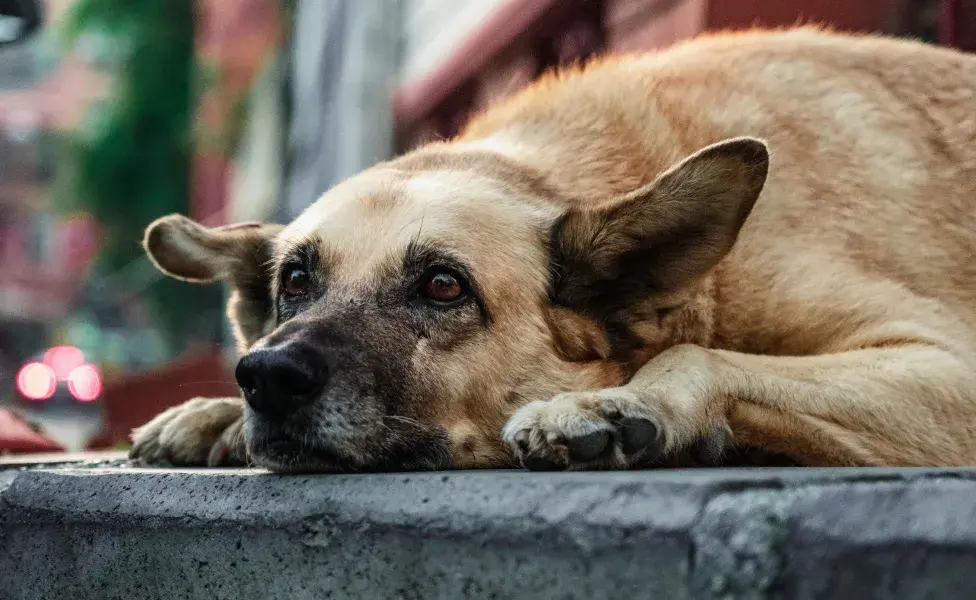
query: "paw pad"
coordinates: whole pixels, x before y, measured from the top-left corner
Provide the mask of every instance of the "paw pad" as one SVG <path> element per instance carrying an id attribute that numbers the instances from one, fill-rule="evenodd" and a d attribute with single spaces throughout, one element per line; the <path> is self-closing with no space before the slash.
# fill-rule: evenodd
<path id="1" fill-rule="evenodd" d="M 610 432 L 603 430 L 598 430 L 593 432 L 572 438 L 567 439 L 570 460 L 577 462 L 587 462 L 596 459 L 604 453 L 612 442 L 612 438 Z"/>
<path id="2" fill-rule="evenodd" d="M 664 444 L 663 436 L 659 435 L 659 428 L 649 419 L 627 417 L 620 420 L 617 425 L 622 442 L 622 449 L 625 454 L 631 455 L 648 448 L 651 453 L 656 455 L 662 451 Z"/>

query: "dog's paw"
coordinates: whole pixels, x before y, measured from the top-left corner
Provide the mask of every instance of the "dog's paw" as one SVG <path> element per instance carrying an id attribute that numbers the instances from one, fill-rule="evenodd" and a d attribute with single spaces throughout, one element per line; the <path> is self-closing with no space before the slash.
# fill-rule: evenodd
<path id="1" fill-rule="evenodd" d="M 243 433 L 244 409 L 242 400 L 234 398 L 198 398 L 168 409 L 132 432 L 133 445 L 128 457 L 137 464 L 160 466 L 241 466 L 246 464 L 246 451 Z"/>
<path id="2" fill-rule="evenodd" d="M 525 468 L 532 470 L 575 470 L 624 468 L 661 461 L 666 455 L 680 449 L 689 449 L 700 464 L 711 465 L 719 463 L 730 432 L 725 424 L 716 427 L 711 435 L 684 440 L 676 427 L 668 426 L 667 411 L 655 409 L 652 403 L 640 398 L 632 391 L 624 387 L 587 392 L 561 394 L 548 401 L 534 401 L 520 408 L 505 425 L 502 436 Z"/>

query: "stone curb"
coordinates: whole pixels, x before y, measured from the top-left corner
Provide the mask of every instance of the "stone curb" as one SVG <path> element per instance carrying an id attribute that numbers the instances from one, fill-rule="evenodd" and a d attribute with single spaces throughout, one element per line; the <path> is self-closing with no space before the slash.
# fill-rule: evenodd
<path id="1" fill-rule="evenodd" d="M 382 598 L 668 598 L 885 598 L 973 598 L 976 585 L 976 470 L 776 469 L 537 474 L 518 472 L 463 472 L 345 476 L 275 476 L 256 470 L 166 470 L 69 466 L 0 470 L 0 596 L 3 600 L 74 598 L 217 598 L 221 599 Z"/>

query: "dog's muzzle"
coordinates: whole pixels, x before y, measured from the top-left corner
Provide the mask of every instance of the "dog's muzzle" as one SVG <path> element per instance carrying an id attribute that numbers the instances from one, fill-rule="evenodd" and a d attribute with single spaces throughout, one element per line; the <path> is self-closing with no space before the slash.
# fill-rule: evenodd
<path id="1" fill-rule="evenodd" d="M 396 346 L 400 339 L 381 330 L 368 337 L 358 337 L 324 320 L 287 323 L 240 359 L 235 374 L 249 408 L 244 430 L 249 453 L 258 465 L 278 471 L 319 471 L 422 470 L 444 468 L 450 463 L 449 437 L 438 424 L 421 422 L 410 410 L 401 364 L 407 349 Z"/>

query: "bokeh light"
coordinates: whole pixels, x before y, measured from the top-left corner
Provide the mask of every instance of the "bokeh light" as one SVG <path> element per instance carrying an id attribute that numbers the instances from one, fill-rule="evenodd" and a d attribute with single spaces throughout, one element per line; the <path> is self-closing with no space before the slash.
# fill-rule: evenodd
<path id="1" fill-rule="evenodd" d="M 57 380 L 54 370 L 47 365 L 39 362 L 30 362 L 23 366 L 18 373 L 16 379 L 16 385 L 19 392 L 28 399 L 38 401 L 45 400 L 51 397 L 56 390 Z"/>

